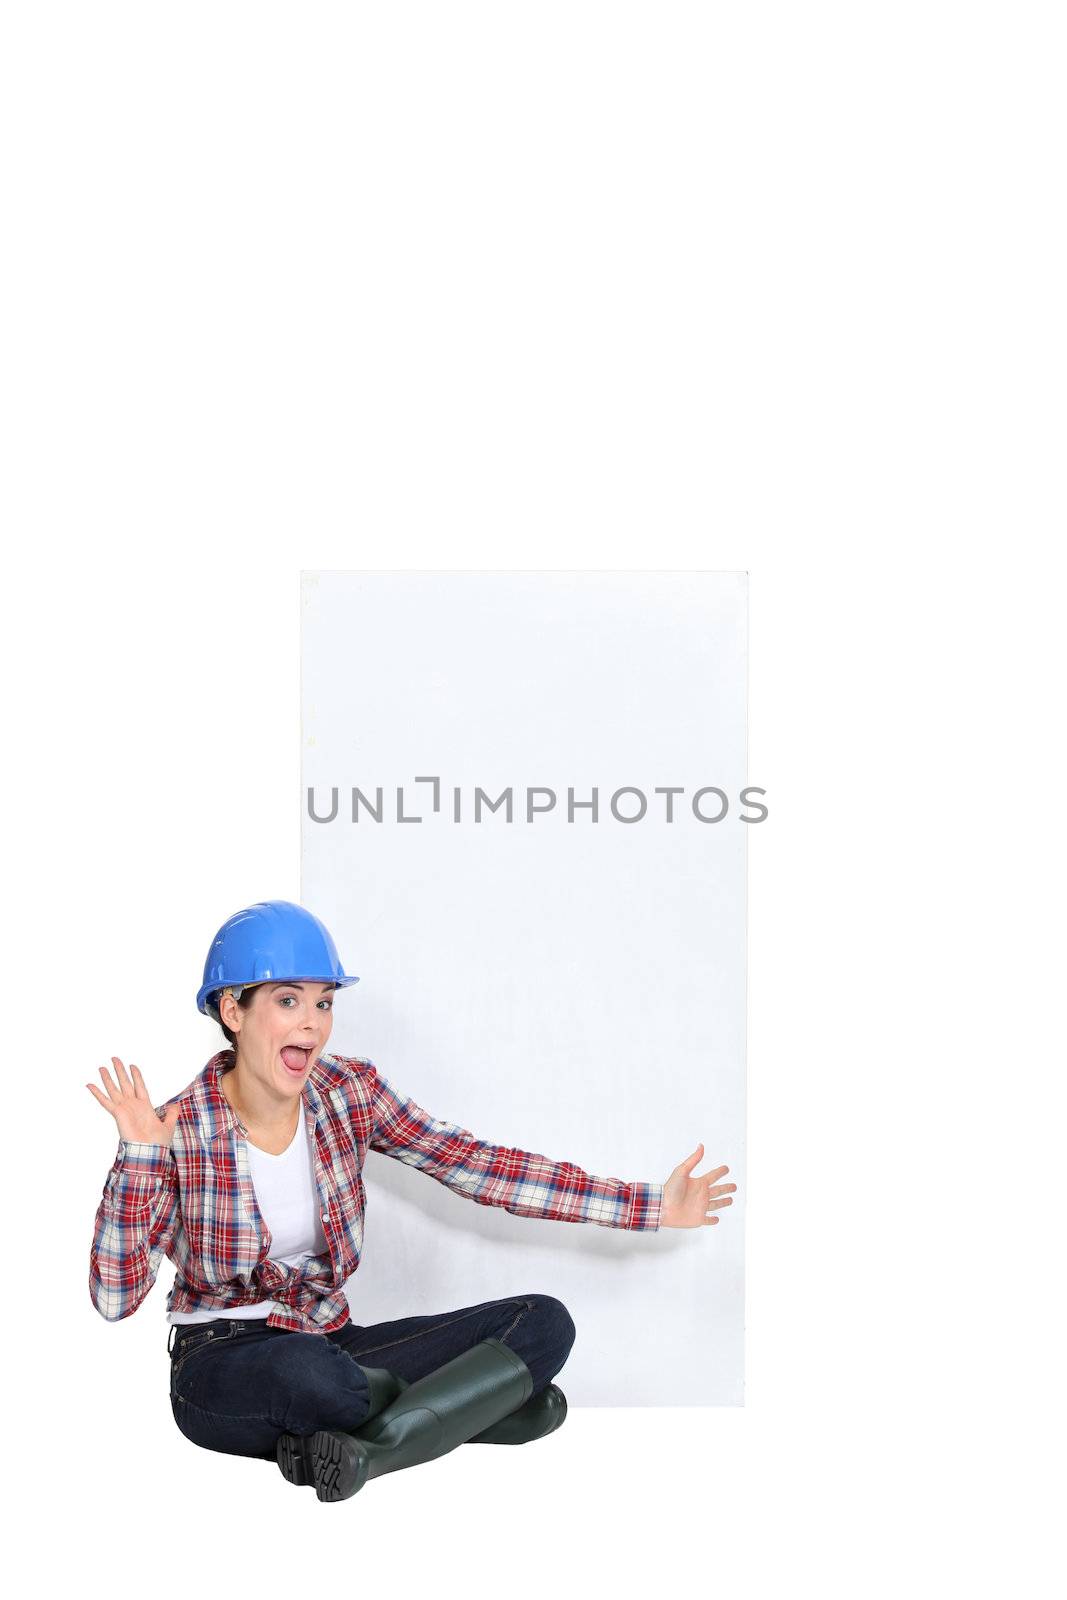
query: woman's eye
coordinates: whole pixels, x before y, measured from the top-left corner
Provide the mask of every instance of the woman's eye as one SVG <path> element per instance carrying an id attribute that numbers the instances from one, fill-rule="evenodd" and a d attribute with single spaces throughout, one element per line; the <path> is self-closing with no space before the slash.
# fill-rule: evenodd
<path id="1" fill-rule="evenodd" d="M 332 1009 L 332 1000 L 325 998 L 319 1002 L 319 1006 L 325 1006 L 328 1010 Z"/>
<path id="2" fill-rule="evenodd" d="M 295 996 L 291 995 L 285 995 L 280 998 L 280 1003 L 284 1006 L 288 1000 L 293 1000 L 295 1004 Z"/>

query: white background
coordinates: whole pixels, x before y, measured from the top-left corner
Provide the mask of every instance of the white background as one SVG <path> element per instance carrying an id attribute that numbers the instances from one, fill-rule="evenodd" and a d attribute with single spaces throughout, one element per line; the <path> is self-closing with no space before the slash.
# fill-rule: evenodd
<path id="1" fill-rule="evenodd" d="M 1063 1019 L 1062 610 L 1064 296 L 1062 16 L 1053 5 L 500 5 L 23 6 L 5 11 L 0 52 L 3 151 L 5 654 L 8 698 L 6 1384 L 11 1521 L 44 1575 L 207 1585 L 423 1585 L 459 1595 L 483 1578 L 529 1596 L 564 1581 L 600 1593 L 1004 1594 L 1061 1592 Z M 83 1085 L 112 1051 L 137 1062 L 162 1094 L 189 1081 L 218 1038 L 193 1005 L 207 931 L 247 900 L 299 892 L 298 571 L 326 567 L 719 569 L 750 571 L 750 769 L 776 798 L 773 819 L 751 839 L 746 1408 L 576 1411 L 556 1437 L 504 1453 L 471 1446 L 324 1508 L 271 1469 L 195 1450 L 169 1417 L 161 1296 L 119 1326 L 98 1319 L 86 1292 L 91 1217 L 115 1148 L 114 1127 Z"/>
<path id="2" fill-rule="evenodd" d="M 745 861 L 755 805 L 746 806 L 746 575 L 737 573 L 497 572 L 357 573 L 305 572 L 302 583 L 302 794 L 314 793 L 316 822 L 304 804 L 302 901 L 325 920 L 357 985 L 336 996 L 330 1050 L 370 1058 L 400 1093 L 479 1138 L 575 1163 L 600 1176 L 661 1183 L 704 1142 L 698 1173 L 726 1166 L 739 1191 L 715 1227 L 648 1232 L 518 1217 L 479 1205 L 397 1162 L 372 1153 L 365 1170 L 369 1209 L 362 1261 L 347 1287 L 354 1321 L 362 1326 L 532 1291 L 561 1297 L 577 1324 L 564 1392 L 577 1405 L 741 1405 L 744 1370 Z M 627 824 L 612 817 L 611 797 L 628 786 L 645 797 L 646 815 Z M 693 798 L 714 784 L 730 807 L 718 824 L 694 817 Z M 475 817 L 476 790 L 495 800 L 510 789 L 514 809 Z M 527 788 L 552 791 L 555 807 L 527 821 Z M 381 807 L 381 822 L 351 808 L 353 786 Z M 639 795 L 619 792 L 619 814 L 637 818 Z M 696 801 L 704 817 L 716 817 L 722 801 L 708 792 Z M 364 673 L 351 657 L 351 639 L 379 670 Z M 665 785 L 681 788 L 666 822 Z M 597 814 L 567 807 L 597 796 Z"/>

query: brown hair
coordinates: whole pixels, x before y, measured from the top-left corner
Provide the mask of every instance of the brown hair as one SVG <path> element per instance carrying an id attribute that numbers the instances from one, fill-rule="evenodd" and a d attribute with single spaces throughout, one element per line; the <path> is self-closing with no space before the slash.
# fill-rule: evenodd
<path id="1" fill-rule="evenodd" d="M 219 1003 L 222 997 L 222 992 L 212 996 L 210 1003 L 215 1013 L 216 1018 L 231 1048 L 237 1050 L 237 1037 L 234 1033 L 221 1018 L 219 1007 Z M 239 1008 L 243 1011 L 248 1010 L 254 1000 L 256 985 L 246 985 L 238 996 L 234 997 Z"/>

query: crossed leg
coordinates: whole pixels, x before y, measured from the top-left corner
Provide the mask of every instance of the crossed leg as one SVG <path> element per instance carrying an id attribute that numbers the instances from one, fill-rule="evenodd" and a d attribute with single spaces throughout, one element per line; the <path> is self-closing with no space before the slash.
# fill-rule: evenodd
<path id="1" fill-rule="evenodd" d="M 576 1332 L 567 1308 L 554 1297 L 531 1293 L 432 1315 L 406 1318 L 364 1327 L 350 1323 L 328 1336 L 264 1329 L 203 1344 L 171 1369 L 171 1401 L 174 1418 L 184 1436 L 200 1447 L 273 1461 L 281 1434 L 308 1435 L 320 1429 L 356 1430 L 366 1419 L 372 1402 L 363 1366 L 384 1368 L 410 1384 L 486 1339 L 501 1339 L 524 1361 L 533 1376 L 534 1396 L 546 1387 L 567 1360 Z"/>

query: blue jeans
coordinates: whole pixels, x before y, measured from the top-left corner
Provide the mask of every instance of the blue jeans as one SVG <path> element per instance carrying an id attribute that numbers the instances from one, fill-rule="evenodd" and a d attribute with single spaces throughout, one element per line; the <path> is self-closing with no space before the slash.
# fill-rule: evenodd
<path id="1" fill-rule="evenodd" d="M 545 1388 L 566 1362 L 575 1338 L 575 1326 L 563 1302 L 548 1295 L 531 1294 L 363 1327 L 350 1322 L 333 1333 L 313 1334 L 268 1327 L 262 1317 L 243 1320 L 227 1318 L 175 1326 L 170 1379 L 171 1407 L 178 1429 L 194 1444 L 212 1450 L 274 1461 L 276 1440 L 284 1433 L 307 1435 L 321 1429 L 355 1430 L 366 1418 L 370 1404 L 368 1384 L 360 1366 L 381 1367 L 412 1383 L 486 1339 L 499 1338 L 520 1356 L 534 1376 L 533 1394 Z"/>

